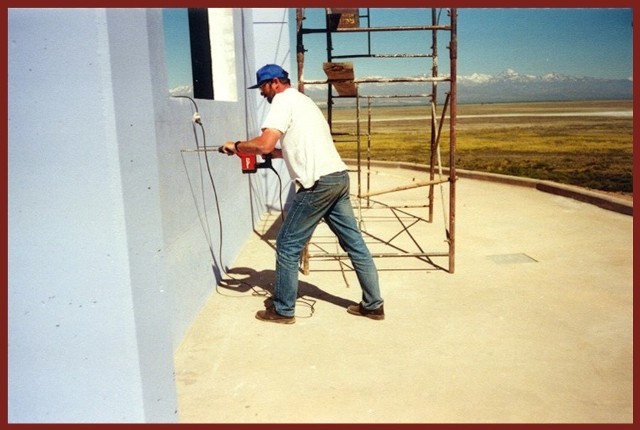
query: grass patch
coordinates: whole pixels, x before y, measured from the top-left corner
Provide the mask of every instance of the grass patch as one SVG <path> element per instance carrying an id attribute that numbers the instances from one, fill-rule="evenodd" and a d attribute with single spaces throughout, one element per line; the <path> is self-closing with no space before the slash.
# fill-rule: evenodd
<path id="1" fill-rule="evenodd" d="M 632 101 L 586 102 L 477 105 L 459 105 L 456 126 L 456 140 L 455 163 L 457 168 L 554 181 L 602 191 L 629 193 L 633 192 L 633 118 L 629 116 L 596 115 L 592 116 L 582 113 L 597 112 L 632 111 Z M 372 109 L 371 134 L 367 136 L 367 113 L 361 113 L 361 157 L 366 157 L 368 150 L 372 159 L 378 160 L 407 162 L 430 165 L 430 114 L 426 107 L 386 107 Z M 334 132 L 357 134 L 354 109 L 334 110 Z M 356 136 L 336 137 L 336 145 L 343 158 L 356 158 Z M 440 154 L 443 166 L 449 166 L 449 125 L 447 121 L 442 129 Z M 558 111 L 560 116 L 499 116 L 516 113 L 543 115 Z"/>

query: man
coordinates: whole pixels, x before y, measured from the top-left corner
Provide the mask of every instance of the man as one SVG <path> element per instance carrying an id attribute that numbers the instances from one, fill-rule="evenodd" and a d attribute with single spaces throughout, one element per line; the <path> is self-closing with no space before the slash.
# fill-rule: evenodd
<path id="1" fill-rule="evenodd" d="M 362 291 L 361 303 L 347 307 L 348 313 L 378 320 L 384 319 L 383 300 L 380 293 L 377 268 L 359 230 L 350 200 L 347 167 L 336 150 L 327 121 L 321 111 L 310 98 L 291 87 L 287 72 L 277 65 L 268 64 L 257 70 L 257 84 L 248 88 L 257 88 L 272 106 L 263 124 L 261 134 L 247 141 L 225 142 L 222 148 L 228 155 L 242 153 L 263 155 L 268 154 L 275 158 L 283 158 L 291 177 L 298 184 L 298 190 L 277 237 L 275 277 L 272 304 L 265 310 L 257 311 L 256 318 L 263 321 L 288 324 L 295 323 L 295 308 L 298 286 L 299 260 L 303 249 L 319 223 L 323 219 L 337 237 L 341 246 L 347 253 L 355 269 Z M 275 148 L 279 140 L 282 148 Z"/>

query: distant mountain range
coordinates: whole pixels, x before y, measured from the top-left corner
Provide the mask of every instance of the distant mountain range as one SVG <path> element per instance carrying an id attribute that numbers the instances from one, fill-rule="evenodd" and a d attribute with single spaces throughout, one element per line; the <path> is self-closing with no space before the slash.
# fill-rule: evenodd
<path id="1" fill-rule="evenodd" d="M 633 99 L 633 83 L 631 79 L 608 79 L 570 76 L 554 73 L 539 76 L 524 74 L 509 69 L 497 75 L 475 74 L 468 76 L 457 76 L 457 103 L 486 103 L 544 101 L 595 100 Z M 419 82 L 407 83 L 364 83 L 360 85 L 360 94 L 385 96 L 403 94 L 413 95 L 431 93 L 431 83 Z M 321 105 L 327 104 L 326 85 L 307 85 L 304 92 Z M 423 104 L 424 100 L 413 98 L 385 98 L 375 103 L 388 105 L 395 104 Z M 449 82 L 439 83 L 439 99 L 444 100 L 444 93 L 449 90 Z M 337 105 L 347 100 L 334 99 Z"/>
<path id="2" fill-rule="evenodd" d="M 537 101 L 604 100 L 629 100 L 633 98 L 633 83 L 631 79 L 607 79 L 588 77 L 580 77 L 551 73 L 539 76 L 519 73 L 510 68 L 498 75 L 474 74 L 467 76 L 457 76 L 457 103 L 497 103 Z M 384 96 L 428 94 L 432 91 L 430 82 L 404 82 L 402 83 L 364 83 L 360 85 L 360 94 Z M 325 106 L 327 99 L 326 84 L 320 85 L 305 85 L 305 92 L 321 106 Z M 424 104 L 424 99 L 402 97 L 404 98 L 385 98 L 374 102 L 379 105 Z M 193 95 L 190 85 L 169 90 L 172 95 L 186 94 Z M 438 94 L 439 100 L 444 100 L 444 93 L 449 90 L 449 82 L 440 82 Z M 353 106 L 353 99 L 334 99 L 335 104 Z M 360 80 L 375 79 L 377 77 L 368 77 Z M 414 78 L 426 77 L 422 75 Z"/>

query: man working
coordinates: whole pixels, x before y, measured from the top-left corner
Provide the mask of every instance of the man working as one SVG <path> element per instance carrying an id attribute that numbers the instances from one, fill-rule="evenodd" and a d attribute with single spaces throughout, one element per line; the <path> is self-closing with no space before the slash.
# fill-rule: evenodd
<path id="1" fill-rule="evenodd" d="M 257 312 L 256 318 L 263 321 L 290 324 L 295 322 L 295 305 L 297 297 L 300 254 L 319 223 L 323 219 L 337 237 L 341 247 L 347 252 L 357 275 L 362 291 L 361 303 L 347 307 L 348 313 L 378 320 L 384 319 L 383 299 L 380 292 L 377 268 L 359 230 L 350 200 L 350 187 L 347 167 L 336 150 L 327 121 L 321 111 L 310 98 L 291 87 L 287 72 L 277 65 L 268 64 L 257 70 L 257 84 L 248 88 L 259 88 L 263 97 L 271 104 L 260 135 L 247 141 L 225 142 L 222 148 L 228 155 L 243 153 L 264 155 L 269 154 L 275 158 L 283 158 L 291 177 L 298 185 L 298 190 L 277 237 L 276 246 L 276 264 L 272 306 Z M 277 141 L 281 141 L 281 149 L 276 148 Z"/>

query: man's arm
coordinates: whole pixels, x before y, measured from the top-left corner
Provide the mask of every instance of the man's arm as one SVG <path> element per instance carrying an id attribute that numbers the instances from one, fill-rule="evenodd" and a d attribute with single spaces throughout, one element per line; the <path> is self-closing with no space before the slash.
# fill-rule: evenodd
<path id="1" fill-rule="evenodd" d="M 227 155 L 234 155 L 238 152 L 249 154 L 254 154 L 263 155 L 270 154 L 275 158 L 282 158 L 281 150 L 275 149 L 277 142 L 281 139 L 282 134 L 278 129 L 266 128 L 262 130 L 261 135 L 246 141 L 236 141 L 238 142 L 229 141 L 225 142 L 222 148 Z"/>

